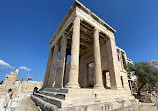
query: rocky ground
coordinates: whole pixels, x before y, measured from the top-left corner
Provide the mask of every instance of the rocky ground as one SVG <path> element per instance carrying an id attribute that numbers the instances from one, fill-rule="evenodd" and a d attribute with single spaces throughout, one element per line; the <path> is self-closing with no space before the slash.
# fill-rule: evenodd
<path id="1" fill-rule="evenodd" d="M 117 111 L 158 111 L 158 110 L 155 105 L 154 103 L 142 103 L 140 106 L 136 107 L 125 108 L 118 110 L 114 110 Z"/>
<path id="2" fill-rule="evenodd" d="M 29 97 L 22 99 L 19 104 L 19 107 L 15 110 L 18 111 L 39 111 L 39 109 L 33 102 L 30 97 Z"/>
<path id="3" fill-rule="evenodd" d="M 11 110 L 6 110 L 7 111 L 40 111 L 40 109 L 34 104 L 29 95 L 27 96 L 22 96 L 17 99 L 17 98 L 14 99 L 11 107 Z M 158 111 L 156 107 L 153 103 L 141 103 L 143 104 L 137 107 L 124 108 L 119 110 L 114 110 L 117 111 Z M 5 110 L 3 107 L 3 103 L 4 99 L 0 99 L 0 111 L 5 111 Z"/>

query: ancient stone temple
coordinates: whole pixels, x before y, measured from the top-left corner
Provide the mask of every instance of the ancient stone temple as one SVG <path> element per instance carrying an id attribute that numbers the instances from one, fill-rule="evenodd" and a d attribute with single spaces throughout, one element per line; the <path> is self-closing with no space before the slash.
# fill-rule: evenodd
<path id="1" fill-rule="evenodd" d="M 122 108 L 138 104 L 138 102 L 131 94 L 129 87 L 126 69 L 126 65 L 128 61 L 125 51 L 116 46 L 114 34 L 116 31 L 92 12 L 79 2 L 75 1 L 71 8 L 58 28 L 50 42 L 50 51 L 46 70 L 42 89 L 37 93 L 31 96 L 36 105 L 40 106 L 42 110 L 49 111 L 59 110 L 66 111 L 104 111 Z"/>

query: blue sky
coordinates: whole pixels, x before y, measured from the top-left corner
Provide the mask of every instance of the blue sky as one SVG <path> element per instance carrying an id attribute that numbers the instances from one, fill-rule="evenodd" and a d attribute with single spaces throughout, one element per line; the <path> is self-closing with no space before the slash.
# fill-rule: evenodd
<path id="1" fill-rule="evenodd" d="M 0 0 L 0 80 L 4 79 L 6 73 L 9 73 L 17 68 L 21 67 L 19 73 L 22 78 L 26 79 L 28 73 L 35 80 L 43 81 L 43 79 L 47 63 L 49 52 L 49 41 L 52 37 L 54 33 L 57 29 L 64 17 L 70 8 L 74 1 L 75 0 L 12 0 Z M 117 46 L 123 49 L 127 52 L 127 56 L 135 62 L 141 61 L 145 61 L 158 60 L 158 0 L 96 0 L 78 0 L 82 3 L 97 15 L 111 26 L 118 32 L 115 33 Z"/>

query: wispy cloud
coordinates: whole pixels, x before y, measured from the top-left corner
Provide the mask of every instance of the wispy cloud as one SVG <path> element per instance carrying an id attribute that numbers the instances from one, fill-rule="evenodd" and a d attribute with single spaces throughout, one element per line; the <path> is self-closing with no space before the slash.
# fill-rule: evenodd
<path id="1" fill-rule="evenodd" d="M 19 69 L 27 71 L 31 71 L 31 69 L 24 66 L 20 66 L 22 67 L 19 67 Z"/>
<path id="2" fill-rule="evenodd" d="M 2 69 L 9 68 L 13 69 L 15 67 L 13 67 L 9 64 L 6 62 L 2 60 L 0 60 L 0 68 Z"/>

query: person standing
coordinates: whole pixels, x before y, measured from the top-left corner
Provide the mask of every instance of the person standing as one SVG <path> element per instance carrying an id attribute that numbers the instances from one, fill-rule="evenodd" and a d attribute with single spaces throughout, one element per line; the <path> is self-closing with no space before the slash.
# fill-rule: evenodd
<path id="1" fill-rule="evenodd" d="M 25 86 L 25 96 L 27 96 L 27 88 Z"/>
<path id="2" fill-rule="evenodd" d="M 38 93 L 38 88 L 36 87 L 34 87 L 33 96 L 34 94 L 34 93 Z"/>
<path id="3" fill-rule="evenodd" d="M 6 95 L 6 103 L 4 107 L 5 109 L 5 111 L 8 109 L 10 109 L 10 107 L 12 103 L 12 97 L 13 99 L 12 95 L 13 97 L 13 93 L 12 89 L 9 89 Z"/>

